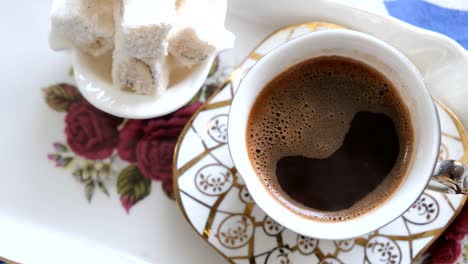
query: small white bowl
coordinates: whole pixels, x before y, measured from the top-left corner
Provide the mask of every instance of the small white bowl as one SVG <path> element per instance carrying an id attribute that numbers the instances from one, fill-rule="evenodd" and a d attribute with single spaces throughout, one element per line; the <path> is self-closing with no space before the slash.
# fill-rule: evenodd
<path id="1" fill-rule="evenodd" d="M 113 85 L 111 76 L 112 60 L 111 53 L 98 57 L 94 57 L 86 54 L 74 48 L 73 53 L 73 61 L 74 73 L 77 85 L 83 96 L 93 105 L 99 109 L 110 114 L 124 118 L 139 119 L 151 118 L 161 116 L 175 111 L 189 102 L 202 86 L 207 76 L 216 55 L 214 54 L 199 64 L 189 69 L 185 68 L 176 69 L 172 71 L 169 86 L 162 96 L 158 97 L 139 95 L 124 91 L 122 91 Z M 221 36 L 218 50 L 228 49 L 233 47 L 234 43 L 234 35 L 226 29 Z M 227 7 L 227 0 L 216 1 L 216 8 L 219 21 L 224 23 L 226 17 Z"/>
<path id="2" fill-rule="evenodd" d="M 201 63 L 191 68 L 182 68 L 171 72 L 171 80 L 168 88 L 160 97 L 140 95 L 134 94 L 130 92 L 123 91 L 114 86 L 112 82 L 111 73 L 112 57 L 110 53 L 99 57 L 94 57 L 86 54 L 75 49 L 73 52 L 73 63 L 75 79 L 79 90 L 86 100 L 99 109 L 110 114 L 124 118 L 139 119 L 158 117 L 173 112 L 188 103 L 198 91 L 204 82 L 208 74 L 215 55 L 211 56 Z"/>

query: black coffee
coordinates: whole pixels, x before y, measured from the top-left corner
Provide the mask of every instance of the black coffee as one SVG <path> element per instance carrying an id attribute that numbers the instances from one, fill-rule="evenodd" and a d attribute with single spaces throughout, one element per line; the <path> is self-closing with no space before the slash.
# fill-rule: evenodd
<path id="1" fill-rule="evenodd" d="M 250 159 L 257 173 L 276 198 L 290 209 L 304 216 L 324 220 L 336 220 L 349 219 L 365 213 L 381 204 L 397 189 L 408 168 L 413 134 L 407 109 L 393 85 L 387 78 L 369 66 L 351 59 L 334 56 L 327 56 L 306 61 L 292 67 L 279 75 L 266 86 L 257 98 L 249 117 L 249 124 L 247 132 L 247 144 Z"/>

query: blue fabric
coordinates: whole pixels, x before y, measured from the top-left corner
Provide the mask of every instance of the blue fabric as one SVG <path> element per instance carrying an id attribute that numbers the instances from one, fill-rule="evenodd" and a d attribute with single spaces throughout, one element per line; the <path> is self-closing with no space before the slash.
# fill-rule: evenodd
<path id="1" fill-rule="evenodd" d="M 392 0 L 383 2 L 389 14 L 404 21 L 419 27 L 435 31 L 446 35 L 459 42 L 463 46 L 468 50 L 468 11 L 450 9 L 442 7 L 420 0 Z M 463 2 L 467 0 L 459 0 Z"/>

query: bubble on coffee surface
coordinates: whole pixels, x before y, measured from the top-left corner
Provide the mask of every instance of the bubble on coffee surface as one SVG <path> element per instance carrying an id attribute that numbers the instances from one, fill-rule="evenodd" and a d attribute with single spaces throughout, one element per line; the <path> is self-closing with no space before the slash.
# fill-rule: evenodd
<path id="1" fill-rule="evenodd" d="M 247 143 L 250 159 L 255 165 L 256 172 L 275 197 L 290 209 L 306 216 L 327 221 L 345 220 L 357 217 L 379 205 L 392 194 L 394 190 L 386 190 L 384 186 L 399 186 L 388 181 L 399 181 L 402 170 L 406 170 L 406 161 L 405 151 L 411 136 L 408 115 L 402 114 L 401 98 L 389 80 L 372 68 L 354 60 L 334 56 L 332 57 L 321 57 L 303 62 L 290 68 L 270 82 L 258 96 L 249 116 L 249 128 L 247 132 Z M 382 184 L 363 200 L 359 201 L 350 208 L 334 212 L 326 212 L 314 211 L 291 199 L 279 186 L 275 173 L 276 162 L 284 156 L 304 156 L 308 158 L 324 159 L 330 156 L 341 147 L 355 115 L 361 111 L 366 111 L 385 114 L 392 119 L 397 131 L 401 150 L 398 159 L 391 172 L 392 177 L 387 176 Z"/>

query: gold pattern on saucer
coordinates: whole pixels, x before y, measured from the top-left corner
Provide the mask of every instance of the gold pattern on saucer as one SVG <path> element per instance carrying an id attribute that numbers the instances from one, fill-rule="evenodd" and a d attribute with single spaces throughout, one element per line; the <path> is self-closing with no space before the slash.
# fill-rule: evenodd
<path id="1" fill-rule="evenodd" d="M 177 143 L 174 155 L 173 174 L 175 197 L 183 215 L 201 237 L 230 263 L 367 263 L 373 264 L 384 263 L 405 263 L 412 262 L 420 256 L 456 217 L 461 210 L 467 198 L 456 199 L 449 195 L 426 191 L 408 211 L 389 225 L 358 238 L 339 241 L 325 241 L 297 234 L 283 227 L 262 212 L 256 205 L 230 159 L 225 131 L 229 106 L 240 81 L 253 65 L 273 48 L 303 34 L 325 29 L 344 28 L 338 25 L 322 22 L 313 22 L 290 26 L 273 32 L 253 50 L 188 122 Z M 441 103 L 437 102 L 443 129 L 440 157 L 458 159 L 468 162 L 468 142 L 462 125 L 455 115 Z M 276 38 L 276 45 L 262 45 Z M 361 256 L 361 262 L 355 259 L 349 260 L 349 256 Z M 398 232 L 389 228 L 394 223 Z M 444 126 L 457 128 L 451 130 Z M 445 220 L 448 214 L 451 220 Z"/>
<path id="2" fill-rule="evenodd" d="M 434 221 L 438 217 L 439 213 L 439 205 L 436 199 L 434 199 L 430 194 L 425 193 L 419 197 L 419 199 L 401 216 L 408 222 L 417 225 L 423 225 L 428 224 Z"/>
<path id="3" fill-rule="evenodd" d="M 226 167 L 218 164 L 209 164 L 200 169 L 196 174 L 195 179 L 195 185 L 198 190 L 202 193 L 209 196 L 218 196 L 226 192 L 230 189 L 233 184 L 233 175 L 230 170 Z"/>
<path id="4" fill-rule="evenodd" d="M 230 249 L 234 249 L 242 247 L 248 243 L 249 243 L 253 236 L 254 232 L 254 225 L 252 219 L 243 214 L 229 216 L 222 221 L 218 228 L 217 234 L 215 236 L 224 247 Z"/>
<path id="5" fill-rule="evenodd" d="M 215 116 L 211 119 L 207 125 L 207 129 L 208 133 L 211 138 L 219 143 L 227 143 L 227 125 L 228 115 L 226 114 L 221 114 Z"/>
<path id="6" fill-rule="evenodd" d="M 442 136 L 447 137 L 448 137 L 457 141 L 461 141 L 463 145 L 465 152 L 462 158 L 458 159 L 463 163 L 468 164 L 468 141 L 466 138 L 467 135 L 462 123 L 461 122 L 457 116 L 445 105 L 439 100 L 435 98 L 436 99 L 434 99 L 437 103 L 450 117 L 454 123 L 457 128 L 458 132 L 460 133 L 460 137 L 455 136 L 449 134 L 445 132 L 442 132 Z"/>

